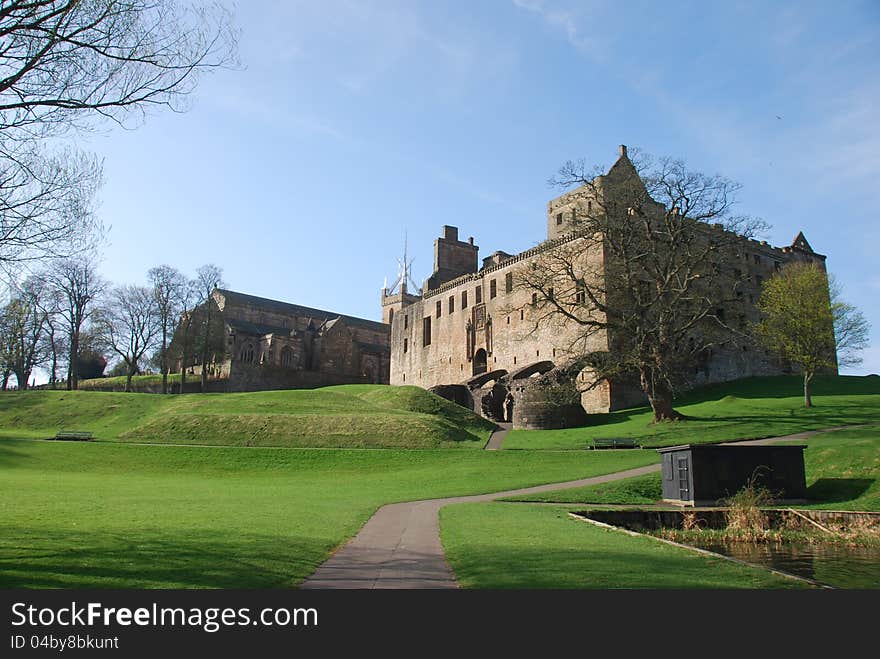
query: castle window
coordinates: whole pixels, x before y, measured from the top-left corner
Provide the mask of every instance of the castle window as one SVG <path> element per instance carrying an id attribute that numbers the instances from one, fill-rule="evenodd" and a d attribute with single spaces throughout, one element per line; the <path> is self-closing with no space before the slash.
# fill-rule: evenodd
<path id="1" fill-rule="evenodd" d="M 760 256 L 756 254 L 754 256 L 754 263 L 756 264 L 760 264 Z"/>
<path id="2" fill-rule="evenodd" d="M 431 317 L 429 316 L 423 319 L 423 346 L 429 346 L 431 343 Z"/>
<path id="3" fill-rule="evenodd" d="M 576 304 L 583 305 L 586 301 L 586 296 L 585 289 L 583 285 L 580 284 L 577 286 L 575 298 Z"/>
<path id="4" fill-rule="evenodd" d="M 538 298 L 537 297 L 537 293 L 533 293 L 532 295 L 532 299 L 531 303 L 533 306 L 537 305 Z"/>
<path id="5" fill-rule="evenodd" d="M 547 298 L 551 300 L 555 299 L 554 298 L 554 289 L 551 287 L 550 287 L 547 292 Z"/>
<path id="6" fill-rule="evenodd" d="M 451 295 L 448 299 L 448 313 L 451 314 L 454 312 L 455 308 L 455 297 Z"/>
<path id="7" fill-rule="evenodd" d="M 514 356 L 513 361 L 514 365 L 518 364 L 517 363 L 517 359 L 516 356 Z"/>
<path id="8" fill-rule="evenodd" d="M 482 288 L 481 286 L 477 286 L 475 290 L 475 304 L 480 304 L 482 301 Z"/>
<path id="9" fill-rule="evenodd" d="M 288 368 L 292 366 L 293 358 L 293 351 L 289 346 L 285 346 L 281 351 L 280 356 L 280 365 L 283 367 Z"/>
<path id="10" fill-rule="evenodd" d="M 408 314 L 404 316 L 404 329 L 407 329 L 408 327 Z"/>
<path id="11" fill-rule="evenodd" d="M 436 317 L 439 318 L 441 317 L 442 309 L 442 302 L 438 300 L 436 303 Z"/>
<path id="12" fill-rule="evenodd" d="M 461 298 L 461 308 L 463 309 L 467 308 L 468 304 L 467 291 L 462 291 Z"/>
<path id="13" fill-rule="evenodd" d="M 506 318 L 506 324 L 510 325 L 510 317 L 509 314 Z"/>
<path id="14" fill-rule="evenodd" d="M 558 213 L 556 217 L 556 223 L 557 225 L 561 225 L 563 220 L 563 215 L 562 213 Z"/>
<path id="15" fill-rule="evenodd" d="M 408 351 L 408 338 L 404 338 L 403 347 L 403 353 L 407 353 Z"/>
<path id="16" fill-rule="evenodd" d="M 392 307 L 389 311 L 389 318 L 388 323 L 389 325 L 393 324 L 394 313 L 394 309 Z"/>
<path id="17" fill-rule="evenodd" d="M 524 311 L 525 310 L 521 309 L 520 314 L 520 319 L 521 321 L 524 320 Z"/>
<path id="18" fill-rule="evenodd" d="M 508 272 L 505 276 L 505 293 L 511 293 L 513 289 L 513 274 Z"/>
<path id="19" fill-rule="evenodd" d="M 497 283 L 495 279 L 490 280 L 490 299 L 494 299 L 497 295 Z"/>

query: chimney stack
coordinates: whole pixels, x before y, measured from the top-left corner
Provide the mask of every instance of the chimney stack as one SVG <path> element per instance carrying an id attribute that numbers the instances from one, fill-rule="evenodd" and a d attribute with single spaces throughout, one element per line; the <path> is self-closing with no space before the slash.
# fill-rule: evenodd
<path id="1" fill-rule="evenodd" d="M 622 157 L 627 157 L 627 149 L 626 145 L 620 145 L 619 149 L 621 158 Z"/>

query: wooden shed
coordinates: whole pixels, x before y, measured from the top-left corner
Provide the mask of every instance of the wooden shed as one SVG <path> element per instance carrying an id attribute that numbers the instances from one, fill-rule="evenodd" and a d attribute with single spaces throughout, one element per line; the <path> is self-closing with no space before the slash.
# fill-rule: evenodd
<path id="1" fill-rule="evenodd" d="M 803 452 L 806 445 L 748 445 L 726 444 L 692 444 L 657 449 L 662 457 L 662 484 L 663 500 L 672 503 L 697 506 L 716 505 L 720 499 L 731 496 L 748 484 L 754 475 L 755 482 L 768 488 L 779 500 L 790 501 L 806 499 L 806 485 Z"/>

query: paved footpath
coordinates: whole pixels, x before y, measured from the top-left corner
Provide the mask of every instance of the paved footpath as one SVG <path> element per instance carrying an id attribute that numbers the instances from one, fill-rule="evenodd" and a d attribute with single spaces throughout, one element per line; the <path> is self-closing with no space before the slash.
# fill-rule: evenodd
<path id="1" fill-rule="evenodd" d="M 321 565 L 300 587 L 306 589 L 406 589 L 457 588 L 456 581 L 446 561 L 440 539 L 439 510 L 445 505 L 470 502 L 486 502 L 505 497 L 537 493 L 600 484 L 659 471 L 661 465 L 655 464 L 596 477 L 487 494 L 392 504 L 384 506 L 374 514 L 356 536 Z M 842 429 L 834 428 L 826 430 L 809 431 L 783 437 L 736 442 L 740 444 L 766 444 L 783 441 L 802 440 L 819 433 Z"/>

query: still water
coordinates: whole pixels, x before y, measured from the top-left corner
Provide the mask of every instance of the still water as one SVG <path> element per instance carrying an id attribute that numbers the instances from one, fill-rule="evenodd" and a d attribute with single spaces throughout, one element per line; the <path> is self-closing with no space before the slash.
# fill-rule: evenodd
<path id="1" fill-rule="evenodd" d="M 748 562 L 773 568 L 839 588 L 866 589 L 880 589 L 880 548 L 850 547 L 833 545 L 783 544 L 754 544 L 748 543 L 698 542 L 688 541 L 691 545 Z"/>

